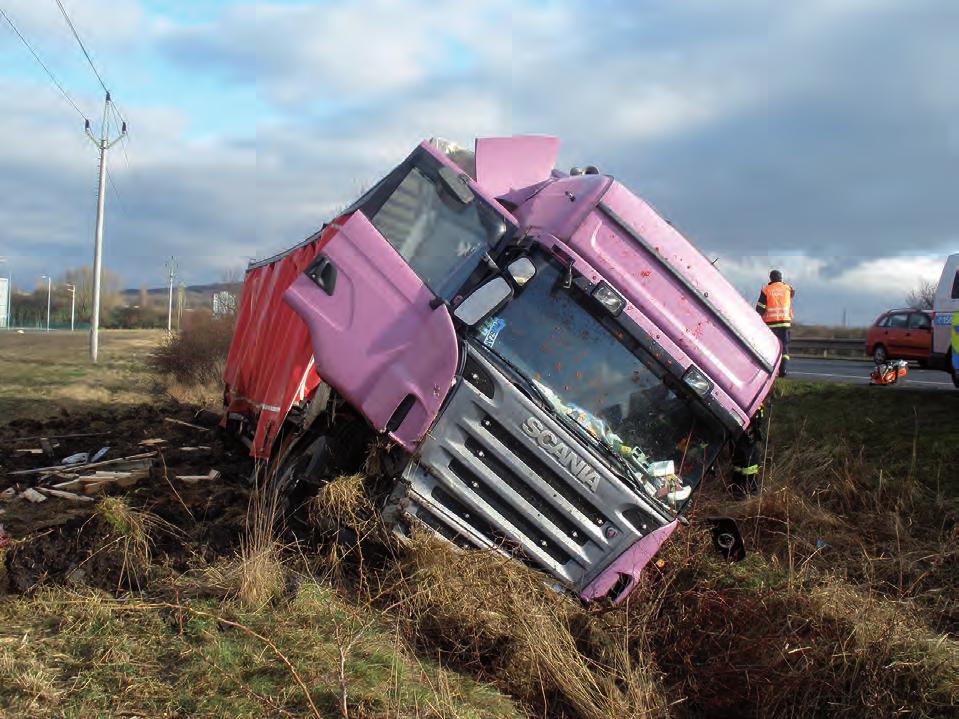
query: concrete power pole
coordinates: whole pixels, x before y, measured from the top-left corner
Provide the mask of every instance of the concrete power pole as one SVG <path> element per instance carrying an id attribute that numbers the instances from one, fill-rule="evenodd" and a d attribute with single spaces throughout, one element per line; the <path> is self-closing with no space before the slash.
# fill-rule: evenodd
<path id="1" fill-rule="evenodd" d="M 92 310 L 90 344 L 90 358 L 96 364 L 98 356 L 98 340 L 102 259 L 102 240 L 105 202 L 107 159 L 107 151 L 126 135 L 126 122 L 122 123 L 120 135 L 111 141 L 109 137 L 109 112 L 112 104 L 110 93 L 106 92 L 100 139 L 96 138 L 91 129 L 89 120 L 85 121 L 85 132 L 100 152 L 99 177 L 94 254 Z"/>
<path id="2" fill-rule="evenodd" d="M 66 286 L 71 293 L 71 324 L 70 328 L 72 333 L 74 331 L 75 321 L 75 305 L 76 285 L 72 284 L 67 284 Z"/>
<path id="3" fill-rule="evenodd" d="M 168 270 L 169 286 L 168 309 L 168 325 L 167 330 L 169 334 L 172 334 L 173 295 L 174 279 L 176 278 L 177 266 L 175 257 L 171 256 L 170 260 L 165 265 Z"/>

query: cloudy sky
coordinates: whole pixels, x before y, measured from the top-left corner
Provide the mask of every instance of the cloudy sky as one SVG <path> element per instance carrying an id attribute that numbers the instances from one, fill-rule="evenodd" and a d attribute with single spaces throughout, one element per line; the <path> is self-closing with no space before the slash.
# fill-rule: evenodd
<path id="1" fill-rule="evenodd" d="M 751 0 L 587 0 L 564 2 L 373 0 L 242 2 L 203 0 L 63 0 L 130 127 L 129 141 L 111 151 L 104 263 L 130 286 L 163 284 L 163 261 L 176 254 L 187 284 L 218 280 L 225 271 L 295 243 L 405 156 L 424 136 L 441 135 L 468 144 L 474 137 L 518 133 L 554 133 L 563 139 L 560 167 L 592 163 L 620 179 L 669 217 L 752 301 L 771 266 L 779 266 L 797 288 L 797 314 L 810 322 L 865 324 L 884 308 L 897 305 L 920 278 L 937 280 L 944 256 L 959 249 L 959 2 L 947 0 L 805 0 L 800 3 Z M 53 0 L 0 0 L 0 4 L 80 107 L 79 114 L 55 88 L 6 23 L 0 18 L 0 249 L 18 285 L 31 286 L 39 275 L 91 262 L 97 170 L 96 150 L 83 135 L 83 114 L 99 128 L 103 94 Z"/>

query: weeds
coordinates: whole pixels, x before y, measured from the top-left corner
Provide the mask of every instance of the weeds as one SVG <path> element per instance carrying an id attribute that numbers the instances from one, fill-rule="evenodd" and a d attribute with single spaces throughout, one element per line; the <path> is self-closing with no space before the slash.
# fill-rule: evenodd
<path id="1" fill-rule="evenodd" d="M 125 579 L 132 585 L 140 586 L 140 580 L 148 570 L 151 560 L 152 534 L 159 531 L 177 533 L 176 528 L 156 515 L 131 507 L 124 498 L 117 496 L 109 496 L 100 500 L 95 509 L 95 515 L 108 527 L 114 543 L 119 544 L 122 554 L 120 584 Z"/>

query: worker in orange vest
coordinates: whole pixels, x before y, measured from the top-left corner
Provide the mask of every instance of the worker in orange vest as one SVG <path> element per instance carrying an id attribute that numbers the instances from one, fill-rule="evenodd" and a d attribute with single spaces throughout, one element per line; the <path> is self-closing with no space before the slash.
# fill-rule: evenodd
<path id="1" fill-rule="evenodd" d="M 789 359 L 790 328 L 793 317 L 792 301 L 795 291 L 792 287 L 782 281 L 782 273 L 778 270 L 772 270 L 770 274 L 770 282 L 762 288 L 756 309 L 766 324 L 779 340 L 782 348 L 782 361 L 780 367 L 779 376 L 783 377 L 787 375 L 787 366 Z"/>

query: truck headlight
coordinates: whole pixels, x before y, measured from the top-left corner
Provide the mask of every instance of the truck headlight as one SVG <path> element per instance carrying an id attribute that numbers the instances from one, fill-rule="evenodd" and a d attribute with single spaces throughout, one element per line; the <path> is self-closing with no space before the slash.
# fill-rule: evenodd
<path id="1" fill-rule="evenodd" d="M 692 389 L 698 396 L 705 397 L 710 393 L 713 387 L 713 383 L 695 366 L 690 366 L 683 376 L 684 383 Z"/>
<path id="2" fill-rule="evenodd" d="M 593 291 L 592 295 L 612 316 L 618 316 L 622 311 L 625 305 L 625 299 L 604 280 Z"/>

